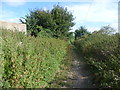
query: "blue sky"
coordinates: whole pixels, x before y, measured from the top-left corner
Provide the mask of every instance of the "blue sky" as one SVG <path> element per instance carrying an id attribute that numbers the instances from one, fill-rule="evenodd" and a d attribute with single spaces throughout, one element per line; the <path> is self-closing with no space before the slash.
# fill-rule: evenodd
<path id="1" fill-rule="evenodd" d="M 115 28 L 116 30 L 118 27 L 118 0 L 56 0 L 56 3 L 55 0 L 36 0 L 22 0 L 18 1 L 14 0 L 2 0 L 2 2 L 0 4 L 0 20 L 4 21 L 15 22 L 19 23 L 19 19 L 20 17 L 24 17 L 27 14 L 29 14 L 29 10 L 31 10 L 37 8 L 41 8 L 45 10 L 51 10 L 53 7 L 53 5 L 57 5 L 59 1 L 59 5 L 63 6 L 68 8 L 68 11 L 72 12 L 75 18 L 74 22 L 77 24 L 72 28 L 72 32 L 73 31 L 79 27 L 81 26 L 85 26 L 88 30 L 92 32 L 96 30 L 99 30 L 102 26 L 109 25 Z"/>

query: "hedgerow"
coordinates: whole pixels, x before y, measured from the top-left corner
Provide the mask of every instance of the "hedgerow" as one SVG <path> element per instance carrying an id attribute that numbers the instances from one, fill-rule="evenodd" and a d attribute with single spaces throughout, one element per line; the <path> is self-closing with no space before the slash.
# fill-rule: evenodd
<path id="1" fill-rule="evenodd" d="M 120 51 L 119 44 L 120 36 L 119 34 L 115 34 L 111 35 L 95 33 L 96 34 L 93 34 L 87 37 L 83 38 L 80 39 L 75 42 L 75 44 L 80 54 L 82 54 L 84 58 L 84 60 L 88 65 L 89 67 L 90 65 L 90 68 L 93 74 L 94 79 L 94 83 L 100 87 L 119 87 L 120 83 Z"/>
<path id="2" fill-rule="evenodd" d="M 0 63 L 2 67 L 2 72 L 1 70 L 2 76 L 2 80 L 1 87 L 6 88 L 10 87 L 15 88 L 44 88 L 50 86 L 48 85 L 54 78 L 54 77 L 58 71 L 62 61 L 64 60 L 64 56 L 66 55 L 66 49 L 67 45 L 66 41 L 58 39 L 49 38 L 33 37 L 22 34 L 24 33 L 16 32 L 12 32 L 4 30 L 2 30 L 2 43 L 1 62 L 3 63 Z"/>

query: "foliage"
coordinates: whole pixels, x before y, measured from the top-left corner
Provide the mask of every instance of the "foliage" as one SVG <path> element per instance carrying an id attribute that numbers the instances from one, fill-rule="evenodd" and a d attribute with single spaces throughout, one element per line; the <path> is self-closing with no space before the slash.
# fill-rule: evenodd
<path id="1" fill-rule="evenodd" d="M 108 26 L 104 26 L 99 30 L 99 34 L 101 32 L 103 34 L 111 34 L 116 31 L 115 30 L 115 29 L 109 25 Z"/>
<path id="2" fill-rule="evenodd" d="M 49 86 L 49 84 L 54 78 L 56 74 L 59 70 L 62 62 L 64 59 L 65 54 L 66 56 L 66 48 L 67 44 L 64 40 L 49 38 L 43 38 L 39 37 L 35 38 L 34 37 L 26 36 L 24 34 L 16 32 L 11 32 L 4 30 L 3 29 L 2 34 L 3 44 L 1 57 L 2 63 L 0 63 L 2 66 L 2 87 L 7 88 L 9 87 L 14 88 L 44 88 Z"/>
<path id="3" fill-rule="evenodd" d="M 71 44 L 73 44 L 75 39 L 74 38 L 74 34 L 73 36 L 74 32 L 69 32 L 68 35 L 69 39 L 68 37 L 68 42 Z"/>
<path id="4" fill-rule="evenodd" d="M 21 22 L 27 25 L 28 30 L 31 31 L 32 34 L 30 35 L 34 35 L 36 38 L 37 34 L 38 33 L 42 31 L 40 28 L 37 28 L 38 26 L 43 28 L 43 30 L 48 29 L 51 31 L 52 35 L 52 37 L 60 38 L 67 37 L 68 33 L 68 31 L 70 31 L 72 26 L 74 26 L 74 23 L 72 22 L 74 19 L 72 13 L 68 12 L 67 8 L 64 8 L 58 5 L 56 5 L 56 7 L 55 5 L 51 11 L 47 10 L 46 11 L 41 9 L 37 9 L 30 11 L 30 14 L 25 16 L 25 18 L 20 19 Z"/>
<path id="5" fill-rule="evenodd" d="M 56 37 L 67 37 L 65 36 L 69 33 L 67 32 L 70 31 L 72 26 L 74 26 L 74 23 L 72 22 L 74 19 L 72 13 L 68 12 L 67 8 L 64 9 L 64 8 L 58 5 L 54 6 L 54 7 L 51 11 L 51 16 L 52 14 L 53 20 L 54 20 L 56 24 L 54 28 L 54 30 Z"/>
<path id="6" fill-rule="evenodd" d="M 76 30 L 75 31 L 75 40 L 80 37 L 82 37 L 86 35 L 90 35 L 90 31 L 89 33 L 86 28 L 82 26 Z"/>
<path id="7" fill-rule="evenodd" d="M 68 45 L 67 48 L 67 53 L 65 57 L 65 60 L 61 62 L 63 63 L 60 68 L 59 72 L 56 74 L 55 78 L 51 83 L 50 88 L 55 88 L 55 87 L 59 88 L 64 87 L 70 87 L 71 83 L 72 82 L 66 81 L 69 79 L 69 75 L 68 75 L 71 69 L 72 65 L 72 59 L 73 61 L 72 56 L 71 50 L 72 52 L 73 46 L 72 45 Z"/>
<path id="8" fill-rule="evenodd" d="M 98 33 L 93 33 L 93 34 L 85 38 L 82 38 L 76 41 L 75 44 L 79 51 L 79 52 L 83 54 L 85 62 L 89 65 L 91 69 L 94 74 L 94 76 L 92 76 L 96 79 L 94 79 L 95 83 L 99 84 L 98 85 L 98 86 L 103 87 L 119 87 L 120 83 L 120 70 L 119 72 L 120 68 L 120 51 L 119 46 L 120 34 L 112 34 L 110 35 L 105 33 L 107 32 L 100 33 L 100 31 L 96 32 Z"/>

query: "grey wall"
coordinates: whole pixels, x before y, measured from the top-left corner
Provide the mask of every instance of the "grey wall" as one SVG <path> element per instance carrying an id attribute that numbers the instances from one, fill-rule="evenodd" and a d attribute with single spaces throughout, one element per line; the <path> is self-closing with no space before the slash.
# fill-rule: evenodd
<path id="1" fill-rule="evenodd" d="M 0 28 L 8 29 L 14 31 L 19 30 L 17 31 L 24 32 L 26 33 L 24 34 L 28 33 L 26 31 L 26 24 L 16 23 L 7 22 L 3 21 L 0 21 Z"/>

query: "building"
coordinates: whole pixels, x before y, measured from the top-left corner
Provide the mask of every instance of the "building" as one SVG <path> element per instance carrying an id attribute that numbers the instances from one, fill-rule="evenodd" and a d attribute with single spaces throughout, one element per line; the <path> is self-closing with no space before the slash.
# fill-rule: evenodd
<path id="1" fill-rule="evenodd" d="M 16 23 L 7 22 L 3 21 L 0 21 L 0 28 L 6 29 L 10 30 L 15 31 L 25 32 L 25 35 L 27 33 L 26 28 L 26 24 Z"/>

